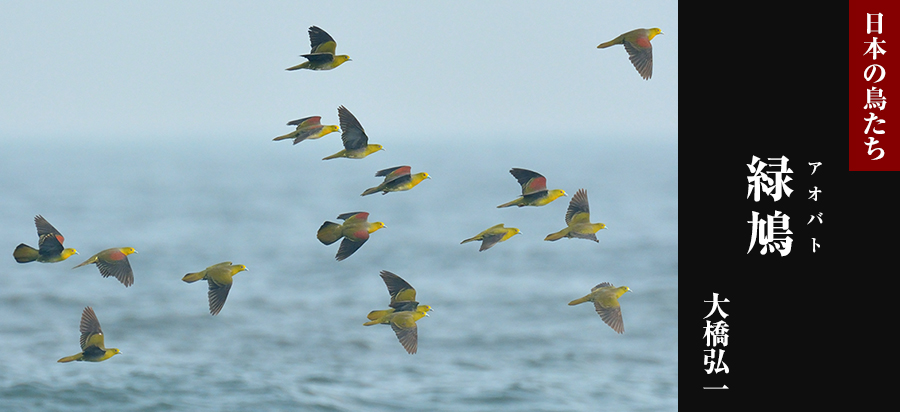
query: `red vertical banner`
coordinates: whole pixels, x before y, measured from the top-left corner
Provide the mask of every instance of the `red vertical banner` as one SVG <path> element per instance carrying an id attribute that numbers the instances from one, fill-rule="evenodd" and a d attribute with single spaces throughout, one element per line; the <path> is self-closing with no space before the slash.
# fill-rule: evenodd
<path id="1" fill-rule="evenodd" d="M 850 1 L 849 9 L 849 171 L 900 171 L 900 107 L 894 108 L 900 101 L 900 86 L 894 87 L 900 83 L 900 14 L 900 5 L 886 0 L 872 1 Z M 888 100 L 897 99 L 897 103 L 888 104 Z"/>

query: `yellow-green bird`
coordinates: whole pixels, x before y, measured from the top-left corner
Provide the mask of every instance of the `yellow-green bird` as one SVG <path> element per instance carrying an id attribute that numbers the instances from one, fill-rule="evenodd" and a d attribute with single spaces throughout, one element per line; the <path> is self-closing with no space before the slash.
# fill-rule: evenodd
<path id="1" fill-rule="evenodd" d="M 115 355 L 122 353 L 118 348 L 105 348 L 104 343 L 104 338 L 100 324 L 94 311 L 91 307 L 86 307 L 83 312 L 80 324 L 80 343 L 82 352 L 77 354 L 59 359 L 58 362 L 62 363 L 76 361 L 100 362 L 110 358 Z"/>
<path id="2" fill-rule="evenodd" d="M 26 263 L 35 261 L 45 263 L 51 263 L 63 261 L 73 255 L 78 253 L 75 249 L 69 248 L 63 248 L 64 237 L 44 218 L 40 215 L 36 215 L 34 219 L 39 238 L 38 249 L 33 248 L 23 243 L 19 244 L 15 249 L 13 253 L 15 260 L 19 263 Z"/>
<path id="3" fill-rule="evenodd" d="M 133 272 L 127 257 L 130 254 L 137 253 L 135 249 L 130 247 L 125 247 L 121 248 L 112 248 L 101 251 L 82 263 L 72 268 L 74 269 L 89 264 L 96 264 L 103 278 L 113 276 L 127 287 L 131 286 L 134 281 Z"/>
<path id="4" fill-rule="evenodd" d="M 376 144 L 368 144 L 368 138 L 362 126 L 353 114 L 343 106 L 339 106 L 338 111 L 344 149 L 332 155 L 322 158 L 325 160 L 337 158 L 341 157 L 353 159 L 362 159 L 370 154 L 383 149 L 382 145 Z"/>
<path id="5" fill-rule="evenodd" d="M 233 282 L 233 276 L 239 272 L 248 270 L 245 265 L 233 265 L 232 262 L 222 262 L 211 266 L 199 272 L 186 274 L 182 279 L 184 282 L 191 283 L 201 280 L 207 280 L 209 287 L 208 293 L 209 307 L 211 315 L 216 315 L 221 311 L 229 292 Z"/>
<path id="6" fill-rule="evenodd" d="M 431 177 L 425 172 L 411 174 L 411 166 L 398 166 L 392 168 L 384 169 L 379 171 L 374 175 L 377 177 L 384 177 L 384 181 L 379 185 L 365 190 L 360 196 L 364 196 L 380 192 L 384 192 L 381 194 L 386 194 L 390 192 L 403 191 L 409 190 L 417 185 L 424 180 Z"/>
<path id="7" fill-rule="evenodd" d="M 593 302 L 597 313 L 598 313 L 603 321 L 619 334 L 624 333 L 624 325 L 618 298 L 622 296 L 625 292 L 631 292 L 630 288 L 626 286 L 615 287 L 611 284 L 607 282 L 603 282 L 591 289 L 591 293 L 581 298 L 569 302 L 568 305 L 575 305 L 589 301 Z"/>
<path id="8" fill-rule="evenodd" d="M 296 130 L 290 133 L 274 138 L 273 141 L 277 141 L 287 139 L 293 139 L 293 144 L 295 145 L 307 139 L 312 140 L 320 138 L 328 134 L 339 130 L 338 125 L 321 125 L 321 116 L 312 116 L 291 121 L 286 124 L 290 126 L 296 126 Z"/>
<path id="9" fill-rule="evenodd" d="M 566 196 L 565 191 L 558 189 L 548 190 L 546 186 L 546 178 L 542 175 L 527 169 L 513 168 L 509 172 L 516 178 L 522 189 L 522 196 L 512 201 L 497 206 L 497 208 L 503 208 L 513 206 L 523 207 L 524 206 L 543 206 L 553 201 L 562 196 Z"/>
<path id="10" fill-rule="evenodd" d="M 317 239 L 325 245 L 329 245 L 342 238 L 344 239 L 341 244 L 336 255 L 336 260 L 341 261 L 347 258 L 360 248 L 369 238 L 370 234 L 382 228 L 386 227 L 383 222 L 368 223 L 369 212 L 352 212 L 339 215 L 337 218 L 345 221 L 341 224 L 328 221 L 323 223 L 317 232 Z"/>
<path id="11" fill-rule="evenodd" d="M 426 316 L 428 311 L 433 309 L 427 305 L 420 305 L 415 300 L 416 292 L 407 282 L 398 276 L 388 271 L 381 271 L 380 275 L 387 287 L 391 297 L 390 304 L 391 309 L 372 311 L 367 315 L 369 322 L 364 323 L 364 327 L 379 324 L 390 324 L 401 344 L 409 354 L 415 354 L 417 350 L 417 328 L 416 321 Z"/>
<path id="12" fill-rule="evenodd" d="M 608 42 L 601 43 L 597 48 L 605 48 L 619 44 L 623 44 L 628 54 L 630 60 L 643 79 L 649 80 L 652 75 L 653 58 L 652 57 L 652 46 L 650 42 L 656 35 L 663 34 L 659 28 L 644 29 L 640 28 L 625 33 Z"/>
<path id="13" fill-rule="evenodd" d="M 555 241 L 564 238 L 578 238 L 591 240 L 599 242 L 595 234 L 598 231 L 607 227 L 604 223 L 591 223 L 590 218 L 589 207 L 587 195 L 585 189 L 579 189 L 570 201 L 565 218 L 567 227 L 561 231 L 547 235 L 544 241 Z"/>
<path id="14" fill-rule="evenodd" d="M 506 228 L 502 223 L 491 227 L 483 231 L 474 237 L 463 240 L 460 244 L 478 240 L 482 241 L 479 251 L 483 251 L 488 249 L 500 242 L 505 241 L 517 234 L 522 233 L 518 228 Z"/>
<path id="15" fill-rule="evenodd" d="M 311 50 L 310 54 L 304 54 L 300 56 L 309 60 L 298 65 L 285 69 L 291 71 L 300 69 L 319 70 L 330 70 L 351 59 L 346 55 L 336 55 L 336 43 L 330 35 L 320 28 L 316 26 L 311 26 L 308 30 L 311 46 Z"/>
<path id="16" fill-rule="evenodd" d="M 427 305 L 417 305 L 415 289 L 400 277 L 388 271 L 382 270 L 380 274 L 389 291 L 390 297 L 390 309 L 372 311 L 366 316 L 370 321 L 363 324 L 366 326 L 391 323 L 388 316 L 396 311 L 416 311 L 427 312 L 433 309 Z"/>

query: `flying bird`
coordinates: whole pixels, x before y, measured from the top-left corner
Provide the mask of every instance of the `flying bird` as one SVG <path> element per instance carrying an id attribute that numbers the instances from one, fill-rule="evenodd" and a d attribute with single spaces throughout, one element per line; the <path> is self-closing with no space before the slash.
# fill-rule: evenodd
<path id="1" fill-rule="evenodd" d="M 344 239 L 339 248 L 336 255 L 336 260 L 341 261 L 347 258 L 359 249 L 369 238 L 370 234 L 382 228 L 386 227 L 383 222 L 368 223 L 369 212 L 352 212 L 339 215 L 337 218 L 345 221 L 341 224 L 328 221 L 323 223 L 317 232 L 317 239 L 325 245 L 329 245 L 342 238 Z"/>
<path id="2" fill-rule="evenodd" d="M 505 241 L 517 234 L 522 233 L 518 228 L 506 228 L 502 223 L 491 227 L 483 231 L 474 237 L 463 240 L 460 244 L 462 244 L 473 241 L 481 240 L 482 242 L 479 251 L 483 251 L 488 249 L 500 242 Z"/>
<path id="3" fill-rule="evenodd" d="M 566 228 L 558 232 L 547 235 L 544 241 L 555 241 L 564 238 L 579 238 L 591 240 L 599 242 L 595 234 L 598 231 L 607 227 L 604 223 L 591 223 L 590 218 L 589 207 L 587 195 L 585 189 L 579 189 L 570 202 L 565 216 Z"/>
<path id="4" fill-rule="evenodd" d="M 611 284 L 607 282 L 603 282 L 591 289 L 591 293 L 581 298 L 569 302 L 568 305 L 575 305 L 589 301 L 594 303 L 595 309 L 603 321 L 619 334 L 624 333 L 624 328 L 620 305 L 618 299 L 626 292 L 631 292 L 630 288 L 626 286 L 615 287 Z"/>
<path id="5" fill-rule="evenodd" d="M 208 293 L 209 307 L 211 315 L 216 315 L 221 311 L 229 292 L 233 282 L 233 276 L 239 272 L 248 270 L 245 265 L 234 265 L 230 262 L 225 261 L 211 266 L 199 272 L 186 274 L 182 279 L 184 282 L 191 283 L 201 280 L 207 280 L 209 288 Z"/>
<path id="6" fill-rule="evenodd" d="M 390 324 L 401 344 L 409 354 L 415 354 L 417 350 L 417 328 L 416 321 L 428 315 L 432 308 L 427 305 L 420 305 L 415 301 L 416 291 L 405 280 L 390 272 L 382 270 L 380 274 L 388 289 L 390 296 L 390 309 L 372 311 L 366 316 L 370 321 L 363 324 L 365 326 L 380 324 Z"/>
<path id="7" fill-rule="evenodd" d="M 344 149 L 330 156 L 323 158 L 325 160 L 341 157 L 355 159 L 362 159 L 370 154 L 383 149 L 382 145 L 376 144 L 368 144 L 368 138 L 362 126 L 353 114 L 343 106 L 339 106 L 338 111 Z"/>
<path id="8" fill-rule="evenodd" d="M 423 172 L 411 174 L 411 166 L 398 166 L 392 168 L 384 169 L 379 171 L 374 175 L 377 177 L 384 177 L 384 181 L 379 185 L 365 190 L 360 196 L 364 196 L 380 192 L 384 192 L 381 194 L 386 194 L 390 192 L 403 191 L 409 190 L 417 185 L 424 180 L 431 177 L 427 173 Z"/>
<path id="9" fill-rule="evenodd" d="M 338 125 L 321 125 L 321 116 L 312 116 L 291 121 L 286 124 L 290 126 L 296 126 L 296 130 L 290 133 L 274 138 L 273 141 L 277 141 L 287 139 L 293 139 L 293 144 L 295 145 L 307 139 L 312 140 L 320 138 L 328 134 L 339 130 Z"/>
<path id="10" fill-rule="evenodd" d="M 336 42 L 330 35 L 320 28 L 316 26 L 311 26 L 308 30 L 311 46 L 311 50 L 310 54 L 304 54 L 300 56 L 309 60 L 298 65 L 285 69 L 291 71 L 300 69 L 319 70 L 330 70 L 342 64 L 347 61 L 352 60 L 346 55 L 335 55 Z"/>
<path id="11" fill-rule="evenodd" d="M 543 175 L 529 170 L 517 168 L 513 168 L 509 172 L 516 178 L 522 189 L 522 196 L 512 201 L 497 206 L 497 208 L 503 208 L 513 206 L 523 207 L 524 206 L 542 206 L 547 204 L 562 196 L 566 196 L 565 191 L 558 189 L 548 190 L 546 186 L 546 179 Z"/>
<path id="12" fill-rule="evenodd" d="M 127 257 L 130 254 L 137 253 L 135 249 L 130 247 L 125 247 L 121 248 L 112 248 L 101 251 L 82 263 L 72 269 L 91 264 L 96 264 L 102 276 L 107 277 L 113 276 L 127 287 L 131 286 L 134 281 L 133 272 Z"/>
<path id="13" fill-rule="evenodd" d="M 36 261 L 46 263 L 52 263 L 62 261 L 79 252 L 71 248 L 63 248 L 64 237 L 44 218 L 40 215 L 36 215 L 34 219 L 39 238 L 38 249 L 33 248 L 23 243 L 19 244 L 15 249 L 13 255 L 15 259 L 18 263 L 25 263 Z"/>
<path id="14" fill-rule="evenodd" d="M 600 44 L 596 48 L 605 48 L 619 44 L 623 44 L 628 54 L 630 60 L 643 79 L 649 80 L 652 75 L 653 62 L 652 53 L 652 46 L 650 42 L 656 35 L 663 34 L 659 28 L 644 29 L 642 28 L 630 31 L 620 35 L 614 39 Z"/>
<path id="15" fill-rule="evenodd" d="M 122 352 L 116 348 L 105 348 L 104 343 L 104 338 L 99 321 L 92 307 L 86 307 L 84 308 L 80 324 L 80 344 L 82 352 L 77 354 L 59 359 L 58 362 L 62 363 L 76 361 L 100 362 L 110 358 L 115 355 Z"/>

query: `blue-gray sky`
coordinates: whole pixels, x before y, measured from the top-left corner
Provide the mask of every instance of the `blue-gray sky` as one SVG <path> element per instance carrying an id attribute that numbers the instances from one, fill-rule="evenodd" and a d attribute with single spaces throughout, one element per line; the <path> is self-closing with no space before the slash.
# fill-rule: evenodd
<path id="1" fill-rule="evenodd" d="M 574 135 L 637 139 L 675 139 L 677 135 L 678 2 L 566 1 L 506 1 L 219 1 L 71 2 L 51 1 L 3 2 L 0 20 L 0 141 L 31 139 L 189 139 L 255 136 L 266 139 L 288 132 L 287 120 L 320 114 L 325 124 L 337 124 L 337 105 L 347 105 L 371 134 L 390 134 L 396 138 L 481 138 L 485 135 L 551 139 Z M 599 50 L 595 45 L 636 27 L 660 27 L 665 34 L 655 38 L 653 79 L 644 81 L 633 68 L 622 46 Z M 284 71 L 304 60 L 298 55 L 309 52 L 308 26 L 321 26 L 338 41 L 338 54 L 349 54 L 353 60 L 330 72 Z"/>

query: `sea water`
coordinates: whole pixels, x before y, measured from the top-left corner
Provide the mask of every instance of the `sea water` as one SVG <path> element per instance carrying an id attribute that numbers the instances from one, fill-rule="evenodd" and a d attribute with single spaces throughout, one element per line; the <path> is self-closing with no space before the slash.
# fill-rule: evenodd
<path id="1" fill-rule="evenodd" d="M 295 145 L 263 139 L 209 138 L 129 142 L 118 139 L 6 141 L 0 156 L 0 245 L 7 255 L 0 262 L 0 409 L 6 411 L 218 410 L 223 411 L 317 410 L 326 411 L 512 411 L 677 410 L 677 366 L 677 145 L 674 140 L 580 138 L 563 144 L 484 138 L 456 142 L 410 139 L 385 145 L 386 149 L 361 160 L 320 160 L 340 148 L 337 133 Z M 435 309 L 418 323 L 418 354 L 407 354 L 388 325 L 361 326 L 370 310 L 387 308 L 389 296 L 379 274 L 382 269 L 396 273 L 416 288 L 418 301 Z M 323 222 L 358 210 L 387 225 L 346 261 L 334 261 L 338 245 L 323 246 L 314 235 Z M 63 262 L 17 264 L 10 254 L 19 242 L 37 246 L 33 216 L 45 216 L 80 253 Z M 102 326 L 106 344 L 123 352 L 105 362 L 57 364 L 56 359 L 78 352 L 79 321 L 84 306 L 93 306 Z M 246 265 L 250 270 L 238 273 L 221 314 L 209 316 L 205 281 L 186 285 L 180 277 L 224 260 Z M 542 240 L 548 234 L 564 228 L 567 203 L 580 187 L 588 191 L 592 221 L 609 225 L 596 234 L 601 243 L 580 239 Z M 495 208 L 521 194 L 509 168 L 527 168 L 546 175 L 548 187 L 563 189 L 569 194 L 544 207 Z M 567 306 L 602 281 L 633 289 L 620 298 L 626 333 L 619 335 L 602 322 L 591 304 Z M 136 281 L 127 289 L 113 278 L 102 278 L 94 265 L 71 269 L 103 248 L 133 246 L 139 253 L 129 256 Z M 403 164 L 432 175 L 411 191 L 361 197 L 360 192 L 381 182 L 374 172 Z M 477 243 L 459 243 L 498 222 L 523 233 L 480 253 Z"/>

